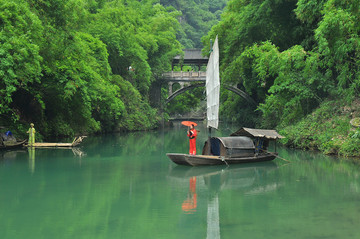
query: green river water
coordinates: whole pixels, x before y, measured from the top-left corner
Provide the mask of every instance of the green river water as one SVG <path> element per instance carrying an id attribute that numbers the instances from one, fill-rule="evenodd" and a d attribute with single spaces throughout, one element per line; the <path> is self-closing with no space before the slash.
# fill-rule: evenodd
<path id="1" fill-rule="evenodd" d="M 259 238 L 271 239 L 294 238 L 314 239 L 319 238 L 360 238 L 360 166 L 348 160 L 328 157 L 317 153 L 293 150 L 277 147 L 280 156 L 292 162 L 290 163 L 280 159 L 265 163 L 224 166 L 195 167 L 177 166 L 166 157 L 167 152 L 187 153 L 188 143 L 186 136 L 186 127 L 177 125 L 173 128 L 158 131 L 88 137 L 78 149 L 47 149 L 0 151 L 0 239 L 74 238 L 78 239 L 127 238 L 242 238 L 250 239 Z M 200 127 L 197 149 L 199 153 L 207 136 L 206 128 Z M 218 136 L 226 136 L 232 131 L 228 128 L 213 133 Z"/>

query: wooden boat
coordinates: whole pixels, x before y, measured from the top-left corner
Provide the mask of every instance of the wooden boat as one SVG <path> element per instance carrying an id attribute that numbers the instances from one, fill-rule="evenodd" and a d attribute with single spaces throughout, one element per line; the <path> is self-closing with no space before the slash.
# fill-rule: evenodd
<path id="1" fill-rule="evenodd" d="M 74 139 L 72 143 L 50 143 L 42 142 L 44 143 L 38 142 L 37 142 L 32 145 L 29 145 L 27 144 L 23 146 L 30 147 L 73 147 L 79 145 L 86 136 L 81 136 L 74 138 Z"/>
<path id="2" fill-rule="evenodd" d="M 260 155 L 255 155 L 251 157 L 241 157 L 233 158 L 221 156 L 203 155 L 175 154 L 177 153 L 168 153 L 167 156 L 175 163 L 181 165 L 195 166 L 206 165 L 210 165 L 233 164 L 246 163 L 253 162 L 257 162 L 270 161 L 276 158 L 277 154 L 271 153 L 264 154 Z"/>
<path id="3" fill-rule="evenodd" d="M 22 147 L 23 145 L 26 141 L 27 140 L 23 140 L 19 141 L 2 141 L 2 144 L 0 144 L 0 149 L 8 149 Z"/>
<path id="4" fill-rule="evenodd" d="M 277 153 L 270 152 L 266 151 L 269 144 L 269 140 L 274 140 L 283 137 L 273 130 L 259 130 L 247 128 L 243 128 L 233 134 L 238 135 L 244 135 L 248 134 L 250 136 L 213 137 L 206 141 L 201 155 L 196 155 L 173 153 L 168 153 L 167 156 L 175 163 L 181 165 L 195 166 L 206 165 L 236 164 L 243 163 L 256 162 L 271 161 L 277 157 Z"/>

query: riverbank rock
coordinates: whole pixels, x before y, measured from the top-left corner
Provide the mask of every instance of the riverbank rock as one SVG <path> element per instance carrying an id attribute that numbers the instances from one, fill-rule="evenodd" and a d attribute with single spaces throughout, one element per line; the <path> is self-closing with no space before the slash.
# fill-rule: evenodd
<path id="1" fill-rule="evenodd" d="M 360 119 L 358 116 L 357 118 L 353 118 L 350 122 L 351 125 L 355 127 L 360 127 Z"/>

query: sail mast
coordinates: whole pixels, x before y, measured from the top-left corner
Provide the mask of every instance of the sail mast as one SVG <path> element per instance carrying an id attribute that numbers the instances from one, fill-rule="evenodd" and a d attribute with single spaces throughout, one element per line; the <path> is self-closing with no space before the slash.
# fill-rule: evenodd
<path id="1" fill-rule="evenodd" d="M 220 88 L 219 65 L 219 55 L 218 38 L 217 35 L 209 58 L 206 73 L 206 83 L 207 105 L 207 126 L 210 134 L 212 128 L 218 129 L 218 125 L 219 117 L 218 119 L 219 109 L 219 100 Z"/>

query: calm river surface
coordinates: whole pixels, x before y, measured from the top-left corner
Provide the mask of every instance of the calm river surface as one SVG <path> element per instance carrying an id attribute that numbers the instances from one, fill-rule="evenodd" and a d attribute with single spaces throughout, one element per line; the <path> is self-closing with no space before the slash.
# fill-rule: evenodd
<path id="1" fill-rule="evenodd" d="M 105 238 L 242 238 L 251 239 L 258 238 L 275 239 L 302 238 L 306 239 L 317 238 L 360 238 L 360 166 L 346 160 L 327 157 L 320 154 L 278 148 L 279 155 L 292 163 L 279 159 L 266 163 L 262 163 L 225 166 L 195 167 L 177 166 L 166 157 L 167 152 L 187 153 L 188 143 L 186 136 L 186 127 L 177 126 L 173 128 L 158 131 L 127 134 L 119 134 L 86 138 L 79 149 L 37 149 L 31 152 L 26 149 L 11 151 L 0 151 L 0 239 L 37 238 L 74 238 L 78 239 Z M 201 127 L 197 145 L 199 153 L 207 136 L 205 128 Z M 232 131 L 227 128 L 214 134 L 218 136 L 226 136 Z"/>

